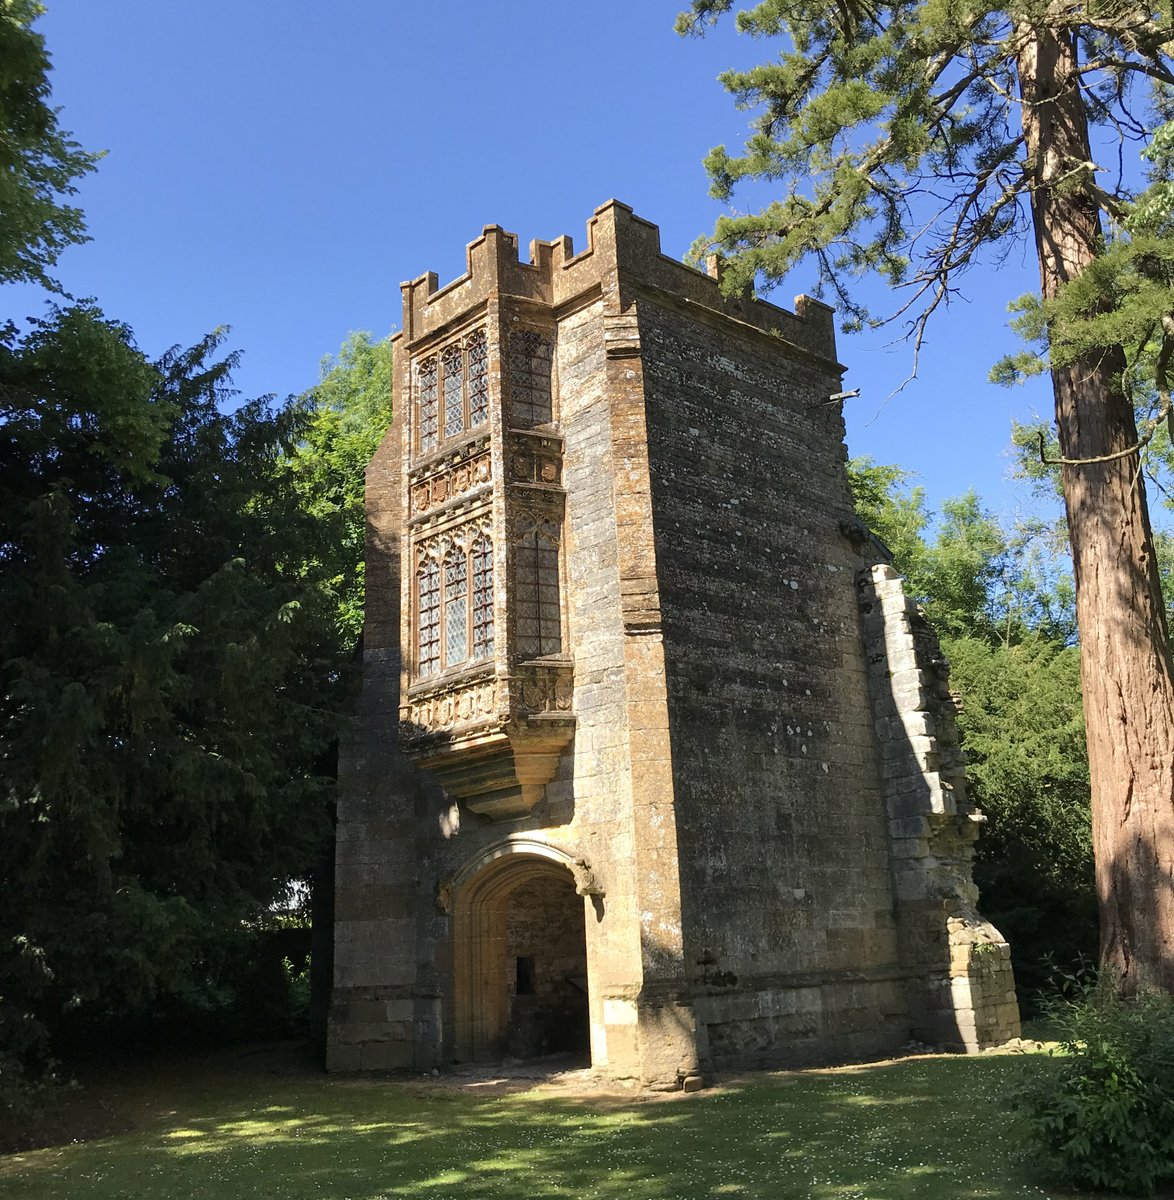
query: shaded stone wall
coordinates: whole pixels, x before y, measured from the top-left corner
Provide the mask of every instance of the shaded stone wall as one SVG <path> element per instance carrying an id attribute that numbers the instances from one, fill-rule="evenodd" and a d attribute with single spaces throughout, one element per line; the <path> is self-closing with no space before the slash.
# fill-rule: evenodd
<path id="1" fill-rule="evenodd" d="M 417 995 L 416 973 L 420 912 L 415 888 L 417 854 L 415 811 L 422 799 L 419 775 L 397 747 L 397 721 L 400 669 L 399 539 L 402 520 L 400 449 L 401 427 L 398 420 L 386 434 L 367 471 L 367 593 L 361 686 L 354 722 L 341 736 L 337 815 L 334 989 L 328 1028 L 327 1065 L 331 1070 L 387 1069 L 431 1065 L 436 1061 L 439 1015 L 435 997 Z"/>
<path id="2" fill-rule="evenodd" d="M 840 388 L 835 361 L 779 352 L 777 343 L 750 330 L 714 326 L 649 295 L 637 301 L 646 372 L 655 523 L 670 705 L 675 792 L 681 837 L 687 963 L 713 1062 L 793 1062 L 877 1053 L 908 1039 L 893 917 L 888 847 L 854 589 L 857 560 L 838 527 L 852 512 L 843 465 L 843 428 L 838 406 L 819 402 Z"/>
<path id="3" fill-rule="evenodd" d="M 573 880 L 568 877 L 558 886 L 546 881 L 521 885 L 510 894 L 506 918 L 506 966 L 514 968 L 510 984 L 509 1052 L 516 1057 L 589 1050 L 584 905 L 576 894 Z"/>

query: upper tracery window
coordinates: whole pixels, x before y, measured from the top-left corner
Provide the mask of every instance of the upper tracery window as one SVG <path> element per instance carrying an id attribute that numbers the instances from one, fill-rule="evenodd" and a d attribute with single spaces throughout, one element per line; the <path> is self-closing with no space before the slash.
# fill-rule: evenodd
<path id="1" fill-rule="evenodd" d="M 515 428 L 532 428 L 552 421 L 552 376 L 553 354 L 551 340 L 534 330 L 516 330 L 510 335 L 509 359 L 510 425 Z"/>
<path id="2" fill-rule="evenodd" d="M 424 679 L 464 664 L 491 658 L 494 652 L 493 573 L 492 542 L 484 530 L 468 527 L 454 534 L 430 540 L 417 548 L 415 628 L 417 676 Z"/>
<path id="3" fill-rule="evenodd" d="M 484 329 L 477 329 L 462 340 L 454 342 L 418 361 L 416 373 L 416 445 L 418 453 L 426 453 L 437 448 L 440 442 L 485 424 L 488 419 L 488 364 L 486 338 Z"/>

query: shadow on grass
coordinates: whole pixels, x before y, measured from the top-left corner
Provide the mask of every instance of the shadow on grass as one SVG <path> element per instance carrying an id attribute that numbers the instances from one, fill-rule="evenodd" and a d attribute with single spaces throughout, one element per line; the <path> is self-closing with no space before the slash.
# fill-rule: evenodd
<path id="1" fill-rule="evenodd" d="M 863 1068 L 757 1077 L 701 1093 L 661 1100 L 572 1099 L 541 1091 L 489 1098 L 454 1089 L 407 1083 L 241 1075 L 193 1089 L 176 1079 L 171 1113 L 150 1127 L 88 1143 L 25 1153 L 0 1161 L 0 1196 L 108 1200 L 118 1197 L 333 1197 L 351 1200 L 606 1197 L 677 1200 L 723 1197 L 834 1200 L 956 1197 L 983 1200 L 1046 1195 L 1012 1135 L 1007 1099 L 1028 1073 L 1046 1069 L 1045 1058 L 1012 1056 L 975 1059 L 927 1058 Z"/>

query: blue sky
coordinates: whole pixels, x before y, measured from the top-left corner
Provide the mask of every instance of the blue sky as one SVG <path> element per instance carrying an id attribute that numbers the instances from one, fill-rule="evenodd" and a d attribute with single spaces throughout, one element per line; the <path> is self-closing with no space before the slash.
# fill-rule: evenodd
<path id="1" fill-rule="evenodd" d="M 228 345 L 244 352 L 236 380 L 242 395 L 298 393 L 316 381 L 319 361 L 356 328 L 385 333 L 399 326 L 399 282 L 433 269 L 444 283 L 464 271 L 464 245 L 492 222 L 518 233 L 522 244 L 567 233 L 582 246 L 586 220 L 597 205 L 614 196 L 660 226 L 664 252 L 680 257 L 721 211 L 708 195 L 701 158 L 717 142 L 740 145 L 749 121 L 715 80 L 720 69 L 751 64 L 776 51 L 722 27 L 705 39 L 679 39 L 671 28 L 680 0 L 600 0 L 591 6 L 559 0 L 437 1 L 427 4 L 373 0 L 51 0 L 40 26 L 54 59 L 53 95 L 63 123 L 85 147 L 109 152 L 79 191 L 93 241 L 65 253 L 57 273 L 69 292 L 96 298 L 110 315 L 127 322 L 150 355 L 228 324 Z M 1007 392 L 985 382 L 990 363 L 1016 345 L 1007 327 L 1006 302 L 1034 285 L 1034 258 L 1024 247 L 993 271 L 971 274 L 961 301 L 934 322 L 917 381 L 890 395 L 910 371 L 910 348 L 891 344 L 898 331 L 839 338 L 847 385 L 863 392 L 847 406 L 850 451 L 915 470 L 934 504 L 974 485 L 993 507 L 1009 515 L 1029 498 L 1006 483 L 1010 419 L 1051 410 L 1047 384 Z M 4 315 L 25 316 L 41 303 L 31 289 L 6 287 Z M 783 305 L 813 285 L 813 273 L 801 267 L 771 299 Z"/>

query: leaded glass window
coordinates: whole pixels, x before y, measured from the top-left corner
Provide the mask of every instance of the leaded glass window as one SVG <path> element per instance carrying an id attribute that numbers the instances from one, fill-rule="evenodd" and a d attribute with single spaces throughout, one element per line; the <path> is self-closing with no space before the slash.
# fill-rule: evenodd
<path id="1" fill-rule="evenodd" d="M 424 558 L 417 572 L 417 664 L 419 677 L 427 677 L 438 673 L 440 669 L 440 572 L 438 564 L 433 560 Z"/>
<path id="2" fill-rule="evenodd" d="M 469 635 L 469 606 L 466 553 L 461 549 L 453 548 L 446 556 L 444 562 L 444 659 L 446 668 L 458 665 L 468 659 Z"/>
<path id="3" fill-rule="evenodd" d="M 418 444 L 420 452 L 425 452 L 435 448 L 438 443 L 438 365 L 436 356 L 431 356 L 420 363 L 418 380 L 419 412 Z"/>
<path id="4" fill-rule="evenodd" d="M 441 356 L 443 375 L 444 415 L 444 435 L 447 439 L 462 432 L 464 428 L 463 361 L 462 348 L 458 345 L 446 347 Z"/>
<path id="5" fill-rule="evenodd" d="M 532 330 L 519 330 L 510 335 L 509 376 L 511 407 L 511 425 L 516 428 L 530 428 L 552 421 L 552 348 L 550 340 Z"/>
<path id="6" fill-rule="evenodd" d="M 492 546 L 486 534 L 480 534 L 473 544 L 471 551 L 473 578 L 473 601 L 472 618 L 473 640 L 473 659 L 480 659 L 492 656 L 494 649 L 494 596 Z"/>
<path id="7" fill-rule="evenodd" d="M 561 622 L 559 584 L 558 547 L 552 539 L 535 530 L 523 536 L 515 549 L 515 610 L 517 614 L 517 652 L 522 659 L 561 652 Z"/>
<path id="8" fill-rule="evenodd" d="M 489 397 L 488 384 L 488 361 L 486 336 L 483 330 L 476 330 L 467 341 L 469 427 L 477 427 L 484 424 L 488 418 Z"/>
<path id="9" fill-rule="evenodd" d="M 475 329 L 465 340 L 452 343 L 421 361 L 417 369 L 417 451 L 422 454 L 434 450 L 444 441 L 487 423 L 489 411 L 489 370 L 487 340 L 485 329 Z"/>
<path id="10" fill-rule="evenodd" d="M 488 533 L 472 525 L 456 532 L 453 540 L 430 541 L 420 547 L 416 580 L 415 617 L 417 677 L 424 678 L 473 662 L 491 658 L 494 652 L 494 577 L 492 541 Z"/>

